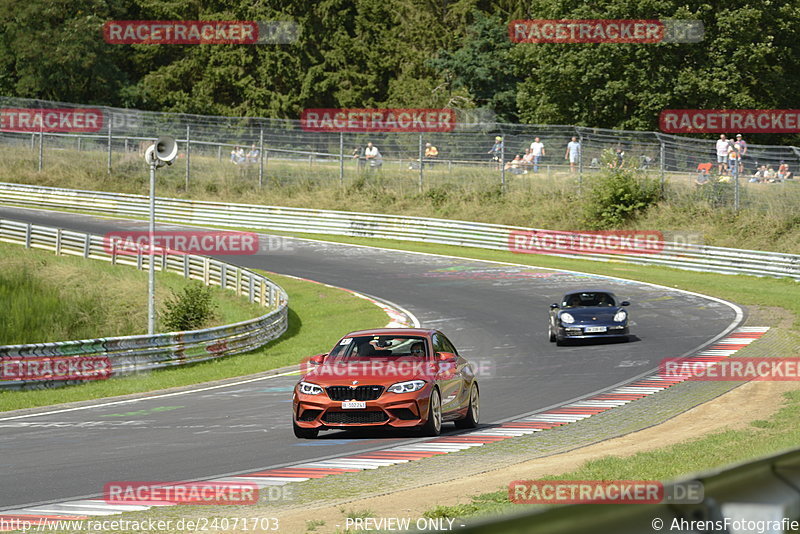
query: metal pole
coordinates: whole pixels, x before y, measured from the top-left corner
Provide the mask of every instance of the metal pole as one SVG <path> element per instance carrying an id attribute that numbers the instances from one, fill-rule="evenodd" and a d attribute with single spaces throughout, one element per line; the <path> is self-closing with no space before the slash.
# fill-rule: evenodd
<path id="1" fill-rule="evenodd" d="M 579 156 L 579 160 L 578 164 L 579 168 L 578 187 L 578 194 L 581 195 L 582 193 L 583 171 L 583 139 L 582 134 L 579 134 L 578 140 L 579 144 L 579 150 L 578 148 Z"/>
<path id="2" fill-rule="evenodd" d="M 221 163 L 222 157 L 222 150 L 221 145 L 218 145 L 218 161 L 220 161 Z"/>
<path id="3" fill-rule="evenodd" d="M 660 179 L 662 194 L 665 186 L 665 145 L 664 141 L 660 141 Z"/>
<path id="4" fill-rule="evenodd" d="M 150 163 L 150 187 L 149 210 L 149 255 L 148 302 L 148 335 L 155 335 L 155 271 L 154 256 L 155 212 L 155 184 L 156 162 L 154 161 Z"/>
<path id="5" fill-rule="evenodd" d="M 423 149 L 423 136 L 421 132 L 419 135 L 419 192 L 421 193 L 423 190 L 423 183 L 424 177 L 423 164 L 424 166 L 423 158 L 424 154 Z"/>
<path id="6" fill-rule="evenodd" d="M 82 151 L 82 137 L 79 136 L 78 139 L 78 150 L 79 152 Z"/>
<path id="7" fill-rule="evenodd" d="M 263 128 L 260 128 L 259 141 L 259 188 L 263 188 L 263 173 L 264 169 L 263 160 L 263 155 L 264 151 L 263 144 Z"/>
<path id="8" fill-rule="evenodd" d="M 343 186 L 344 174 L 344 145 L 343 132 L 340 132 L 339 141 L 339 172 L 340 186 Z"/>
<path id="9" fill-rule="evenodd" d="M 108 125 L 107 154 L 107 170 L 108 174 L 111 174 L 112 166 L 112 127 L 110 119 Z"/>
<path id="10" fill-rule="evenodd" d="M 42 172 L 43 168 L 43 143 L 44 139 L 43 136 L 43 132 L 44 131 L 40 130 L 39 135 L 39 140 L 38 163 L 38 171 Z"/>
<path id="11" fill-rule="evenodd" d="M 189 190 L 190 170 L 190 127 L 188 124 L 186 127 L 186 162 L 185 185 L 185 190 L 187 191 Z"/>
<path id="12" fill-rule="evenodd" d="M 31 151 L 34 151 L 35 149 L 35 138 L 36 134 L 34 133 L 31 134 L 30 147 Z"/>
<path id="13" fill-rule="evenodd" d="M 738 168 L 735 174 L 734 179 L 734 208 L 737 213 L 740 207 L 740 195 L 739 176 Z"/>
<path id="14" fill-rule="evenodd" d="M 505 136 L 502 137 L 501 144 L 500 166 L 501 168 L 501 191 L 505 192 L 506 183 L 505 176 L 505 167 L 504 163 L 505 155 Z"/>

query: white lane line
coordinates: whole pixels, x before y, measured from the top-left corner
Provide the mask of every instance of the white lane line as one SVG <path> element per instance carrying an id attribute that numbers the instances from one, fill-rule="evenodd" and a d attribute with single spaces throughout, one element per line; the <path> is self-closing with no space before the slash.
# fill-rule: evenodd
<path id="1" fill-rule="evenodd" d="M 291 375 L 299 372 L 294 370 L 286 372 L 262 377 L 253 378 L 226 384 L 217 385 L 177 392 L 154 395 L 132 399 L 102 403 L 37 413 L 0 418 L 0 421 L 4 421 L 71 412 L 103 407 L 134 403 L 148 400 L 172 397 L 224 388 Z"/>

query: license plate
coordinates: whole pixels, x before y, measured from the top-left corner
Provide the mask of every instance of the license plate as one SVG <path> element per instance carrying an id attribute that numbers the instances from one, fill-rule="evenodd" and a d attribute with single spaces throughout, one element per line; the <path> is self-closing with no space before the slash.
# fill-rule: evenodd
<path id="1" fill-rule="evenodd" d="M 607 331 L 607 327 L 603 326 L 593 326 L 589 327 L 585 327 L 584 332 L 587 333 L 602 333 Z"/>
<path id="2" fill-rule="evenodd" d="M 366 402 L 362 401 L 342 401 L 342 409 L 362 409 L 366 408 Z"/>

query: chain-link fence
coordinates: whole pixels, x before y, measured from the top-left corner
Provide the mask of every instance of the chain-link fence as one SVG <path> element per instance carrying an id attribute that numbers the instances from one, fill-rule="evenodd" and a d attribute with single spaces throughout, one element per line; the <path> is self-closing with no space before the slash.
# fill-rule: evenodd
<path id="1" fill-rule="evenodd" d="M 776 171 L 783 162 L 795 171 L 800 167 L 800 148 L 749 144 L 738 173 L 732 173 L 717 163 L 716 138 L 689 138 L 655 132 L 639 132 L 568 126 L 503 124 L 485 120 L 460 120 L 452 133 L 394 133 L 304 132 L 299 121 L 251 117 L 218 117 L 87 106 L 29 99 L 0 97 L 4 118 L 0 131 L 0 149 L 5 149 L 6 158 L 27 159 L 38 170 L 47 169 L 52 160 L 91 161 L 96 169 L 102 162 L 108 171 L 124 169 L 138 172 L 145 148 L 157 137 L 169 134 L 178 140 L 180 151 L 176 165 L 170 170 L 172 176 L 182 175 L 186 191 L 198 180 L 205 180 L 207 190 L 214 191 L 214 181 L 233 180 L 259 187 L 309 179 L 345 184 L 372 176 L 386 184 L 419 191 L 455 183 L 463 187 L 493 185 L 505 189 L 530 187 L 533 183 L 546 183 L 580 191 L 586 176 L 612 165 L 640 169 L 666 183 L 697 191 L 701 187 L 720 202 L 739 207 L 743 195 L 755 194 L 753 173 L 763 165 Z M 73 110 L 77 115 L 92 109 L 99 119 L 89 124 L 80 123 L 84 131 L 65 131 L 86 118 L 36 120 L 32 110 Z M 370 141 L 382 154 L 381 162 L 364 158 L 364 149 Z M 544 149 L 535 161 L 525 156 L 537 136 Z M 425 157 L 428 143 L 439 149 L 436 157 Z M 571 154 L 567 145 L 574 136 L 580 148 Z M 500 147 L 495 146 L 497 136 L 503 139 Z M 777 176 L 771 187 L 782 182 Z"/>

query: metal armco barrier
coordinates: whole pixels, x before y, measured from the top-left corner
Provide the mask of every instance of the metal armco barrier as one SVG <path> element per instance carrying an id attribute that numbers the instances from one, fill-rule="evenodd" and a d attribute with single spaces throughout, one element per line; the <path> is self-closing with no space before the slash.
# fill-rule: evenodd
<path id="1" fill-rule="evenodd" d="M 773 534 L 796 531 L 786 527 L 786 521 L 800 521 L 800 449 L 791 451 L 696 476 L 671 484 L 665 484 L 665 494 L 672 494 L 670 488 L 694 481 L 702 482 L 703 489 L 702 502 L 695 504 L 578 504 L 533 511 L 476 522 L 458 531 L 470 534 L 540 534 L 582 534 L 590 532 L 622 534 L 641 534 L 659 532 L 699 532 L 750 533 L 759 532 Z"/>
<path id="2" fill-rule="evenodd" d="M 34 362 L 53 366 L 56 359 L 63 368 L 82 359 L 105 362 L 95 374 L 63 373 L 63 378 L 19 377 L 0 374 L 0 388 L 40 388 L 79 382 L 82 376 L 92 379 L 124 375 L 144 371 L 194 363 L 253 350 L 281 336 L 287 330 L 288 296 L 282 288 L 265 277 L 248 270 L 206 257 L 174 253 L 164 253 L 154 256 L 156 270 L 175 273 L 232 291 L 270 310 L 265 315 L 242 322 L 193 331 L 158 334 L 154 336 L 142 335 L 32 344 L 0 346 L 0 363 L 9 369 Z M 81 256 L 144 269 L 148 268 L 149 254 L 116 254 L 114 249 L 108 252 L 104 237 L 0 219 L 0 241 L 53 251 L 57 254 Z"/>
<path id="3" fill-rule="evenodd" d="M 544 230 L 451 220 L 336 211 L 241 204 L 230 204 L 167 198 L 158 198 L 156 212 L 157 220 L 164 222 L 297 232 L 340 235 L 436 243 L 508 251 L 515 232 L 555 232 Z M 786 277 L 800 281 L 800 255 L 667 242 L 661 242 L 660 252 L 644 254 L 552 254 L 556 256 L 649 265 L 657 265 L 688 270 L 727 274 L 745 274 L 759 276 Z M 147 196 L 0 183 L 0 202 L 12 205 L 81 210 L 88 213 L 129 217 L 147 217 Z"/>

